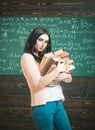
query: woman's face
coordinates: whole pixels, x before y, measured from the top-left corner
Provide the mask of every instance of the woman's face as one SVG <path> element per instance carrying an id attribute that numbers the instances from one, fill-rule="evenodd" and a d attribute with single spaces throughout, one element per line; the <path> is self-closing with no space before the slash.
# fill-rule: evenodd
<path id="1" fill-rule="evenodd" d="M 40 35 L 36 41 L 35 45 L 36 53 L 42 52 L 47 46 L 49 41 L 49 36 L 47 34 L 44 34 Z"/>

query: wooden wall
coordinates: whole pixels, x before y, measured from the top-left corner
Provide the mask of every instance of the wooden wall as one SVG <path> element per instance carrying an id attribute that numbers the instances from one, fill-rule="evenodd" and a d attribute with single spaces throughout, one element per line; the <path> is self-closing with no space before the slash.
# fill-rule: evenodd
<path id="1" fill-rule="evenodd" d="M 33 130 L 33 126 L 34 127 L 31 121 L 31 115 L 30 117 L 31 112 L 30 103 L 30 95 L 29 91 L 25 78 L 22 76 L 0 76 L 0 130 L 22 130 L 20 129 L 27 130 Z M 65 84 L 65 87 L 63 87 L 64 92 L 66 99 L 64 103 L 65 107 L 71 122 L 73 130 L 94 130 L 95 128 L 95 77 L 91 78 L 83 77 L 73 77 L 73 79 L 72 83 L 68 84 L 69 85 Z"/>
<path id="2" fill-rule="evenodd" d="M 95 0 L 4 0 L 0 1 L 0 16 L 26 16 L 24 15 L 29 16 L 95 16 Z"/>
<path id="3" fill-rule="evenodd" d="M 30 100 L 30 95 L 28 87 L 25 78 L 22 76 L 14 76 L 7 75 L 9 76 L 2 76 L 1 74 L 0 79 L 0 130 L 34 130 L 34 126 L 32 122 L 31 123 L 31 118 L 30 113 L 31 115 Z M 30 16 L 85 16 L 95 16 L 95 4 L 94 0 L 18 0 L 20 1 L 14 0 L 4 0 L 0 2 L 0 16 Z M 95 128 L 95 77 L 73 77 L 73 79 L 72 83 L 68 84 L 62 84 L 64 85 L 63 89 L 66 99 L 64 103 L 67 112 L 70 119 L 73 130 L 94 130 Z"/>

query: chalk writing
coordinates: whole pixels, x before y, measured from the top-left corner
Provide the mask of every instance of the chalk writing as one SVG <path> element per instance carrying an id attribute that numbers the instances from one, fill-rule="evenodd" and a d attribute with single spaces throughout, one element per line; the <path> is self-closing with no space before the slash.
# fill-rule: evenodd
<path id="1" fill-rule="evenodd" d="M 95 18 L 93 17 L 1 17 L 0 20 L 0 74 L 3 75 L 22 75 L 22 72 L 20 64 L 20 60 L 21 56 L 23 53 L 24 46 L 28 37 L 30 33 L 34 28 L 38 26 L 42 26 L 49 30 L 49 31 L 51 35 L 52 47 L 52 51 L 59 50 L 57 49 L 63 48 L 63 50 L 70 52 L 70 56 L 74 61 L 76 68 L 72 74 L 72 75 L 77 76 L 95 76 Z"/>

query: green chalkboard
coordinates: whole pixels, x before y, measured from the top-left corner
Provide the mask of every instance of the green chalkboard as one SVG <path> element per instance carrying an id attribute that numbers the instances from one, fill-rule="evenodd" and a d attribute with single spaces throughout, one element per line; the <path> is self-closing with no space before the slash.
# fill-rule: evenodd
<path id="1" fill-rule="evenodd" d="M 0 75 L 22 75 L 22 69 L 21 71 L 20 60 L 21 56 L 23 53 L 23 49 L 28 36 L 29 36 L 30 32 L 36 27 L 41 26 L 46 28 L 50 32 L 52 41 L 52 51 L 58 50 L 58 49 L 62 48 L 70 53 L 70 57 L 74 60 L 74 64 L 76 68 L 72 73 L 73 76 L 95 76 L 95 17 L 0 17 Z"/>

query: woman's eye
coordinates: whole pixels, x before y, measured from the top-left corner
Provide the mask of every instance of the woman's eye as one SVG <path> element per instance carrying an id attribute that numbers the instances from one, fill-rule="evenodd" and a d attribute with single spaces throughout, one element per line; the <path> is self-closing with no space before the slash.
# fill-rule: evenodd
<path id="1" fill-rule="evenodd" d="M 43 39 L 39 38 L 38 40 L 40 41 L 44 41 Z M 48 44 L 49 41 L 45 41 L 46 44 Z"/>
<path id="2" fill-rule="evenodd" d="M 44 42 L 48 44 L 50 42 L 48 41 Z"/>
<path id="3" fill-rule="evenodd" d="M 40 38 L 37 40 L 42 41 L 44 40 Z"/>

